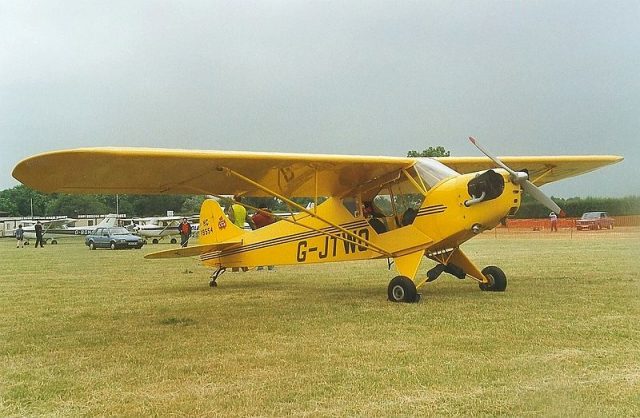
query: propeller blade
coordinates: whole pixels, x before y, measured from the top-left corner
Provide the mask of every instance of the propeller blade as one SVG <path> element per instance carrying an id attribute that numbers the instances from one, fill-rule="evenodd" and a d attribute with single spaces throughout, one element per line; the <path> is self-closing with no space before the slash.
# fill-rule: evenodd
<path id="1" fill-rule="evenodd" d="M 491 154 L 480 145 L 476 138 L 470 136 L 469 139 L 478 149 L 495 163 L 495 164 L 504 169 L 511 175 L 517 177 L 517 173 L 503 163 L 496 157 Z"/>
<path id="2" fill-rule="evenodd" d="M 528 174 L 523 172 L 516 172 L 507 166 L 494 156 L 484 149 L 474 137 L 469 137 L 469 139 L 478 149 L 495 163 L 495 164 L 504 169 L 510 174 L 511 179 L 514 183 L 519 184 L 526 193 L 530 194 L 533 198 L 563 218 L 565 213 L 557 204 L 528 179 Z"/>
<path id="3" fill-rule="evenodd" d="M 564 211 L 550 198 L 536 186 L 527 179 L 521 186 L 525 192 L 532 196 L 536 200 L 560 216 L 564 216 Z"/>

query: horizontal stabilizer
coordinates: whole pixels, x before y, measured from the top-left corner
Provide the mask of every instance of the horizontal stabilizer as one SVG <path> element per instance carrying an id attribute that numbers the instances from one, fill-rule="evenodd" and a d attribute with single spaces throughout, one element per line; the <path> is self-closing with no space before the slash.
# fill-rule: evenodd
<path id="1" fill-rule="evenodd" d="M 188 257 L 199 256 L 205 253 L 238 247 L 242 245 L 242 241 L 234 241 L 232 242 L 216 243 L 176 248 L 152 253 L 145 255 L 145 258 L 150 259 L 174 258 L 181 257 Z"/>

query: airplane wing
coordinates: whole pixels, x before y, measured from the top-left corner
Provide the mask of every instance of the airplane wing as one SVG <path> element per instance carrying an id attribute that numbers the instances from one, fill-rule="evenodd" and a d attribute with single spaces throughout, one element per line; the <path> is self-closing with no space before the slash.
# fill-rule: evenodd
<path id="1" fill-rule="evenodd" d="M 623 160 L 623 157 L 611 155 L 587 155 L 583 156 L 537 156 L 497 157 L 506 165 L 517 171 L 527 170 L 531 181 L 538 186 L 586 173 L 607 165 L 613 164 Z M 441 157 L 436 159 L 461 174 L 496 168 L 495 164 L 487 157 Z"/>
<path id="2" fill-rule="evenodd" d="M 209 244 L 191 246 L 185 247 L 175 248 L 147 254 L 144 258 L 151 259 L 173 258 L 182 257 L 188 257 L 199 256 L 205 253 L 242 246 L 242 241 L 231 241 L 233 242 L 228 242 Z"/>
<path id="3" fill-rule="evenodd" d="M 416 163 L 414 158 L 336 155 L 182 150 L 139 148 L 82 148 L 40 154 L 21 161 L 13 170 L 13 176 L 27 186 L 45 192 L 126 194 L 201 194 L 270 196 L 258 187 L 243 180 L 238 176 L 229 174 L 229 169 L 287 197 L 310 196 L 339 196 L 365 183 L 374 181 Z M 568 156 L 564 157 L 501 157 L 502 162 L 517 170 L 528 168 L 532 181 L 539 185 L 591 171 L 599 167 L 621 161 L 621 156 Z M 494 167 L 493 162 L 485 157 L 449 157 L 437 159 L 460 173 L 478 171 Z"/>
<path id="4" fill-rule="evenodd" d="M 63 219 L 47 220 L 42 220 L 41 223 L 43 226 L 43 231 L 46 231 L 53 228 L 54 229 L 62 228 L 66 227 L 71 223 L 76 221 L 77 220 L 66 218 L 61 218 Z"/>
<path id="5" fill-rule="evenodd" d="M 223 169 L 231 169 L 285 196 L 339 195 L 358 185 L 402 168 L 409 167 L 416 161 L 411 158 L 245 152 L 179 150 L 136 148 L 85 148 L 45 153 L 25 159 L 14 168 L 13 176 L 27 186 L 45 192 L 126 194 L 202 194 L 268 196 L 265 192 L 235 176 L 228 175 Z"/>

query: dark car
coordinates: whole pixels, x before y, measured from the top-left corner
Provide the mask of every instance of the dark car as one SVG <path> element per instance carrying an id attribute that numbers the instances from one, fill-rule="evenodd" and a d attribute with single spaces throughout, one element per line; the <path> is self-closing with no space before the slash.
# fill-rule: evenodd
<path id="1" fill-rule="evenodd" d="M 108 227 L 104 228 L 97 228 L 92 234 L 87 236 L 84 243 L 92 250 L 99 248 L 108 248 L 112 249 L 125 248 L 133 248 L 140 249 L 145 243 L 141 237 L 132 234 L 126 229 L 122 227 Z"/>
<path id="2" fill-rule="evenodd" d="M 582 215 L 581 219 L 576 220 L 576 226 L 577 230 L 590 230 L 609 229 L 613 229 L 614 219 L 609 217 L 607 212 L 597 211 L 595 212 L 587 212 Z"/>

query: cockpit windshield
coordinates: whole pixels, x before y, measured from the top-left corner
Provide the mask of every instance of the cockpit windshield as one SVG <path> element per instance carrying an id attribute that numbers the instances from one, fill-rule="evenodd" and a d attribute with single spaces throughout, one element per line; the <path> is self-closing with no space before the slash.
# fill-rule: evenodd
<path id="1" fill-rule="evenodd" d="M 434 159 L 428 158 L 418 158 L 412 167 L 393 172 L 388 175 L 371 182 L 358 190 L 356 194 L 344 196 L 342 202 L 345 208 L 356 217 L 360 214 L 366 218 L 377 234 L 382 234 L 412 224 L 430 189 L 444 179 L 459 176 L 457 172 Z"/>
<path id="2" fill-rule="evenodd" d="M 443 179 L 460 175 L 454 170 L 434 159 L 430 158 L 418 158 L 414 167 L 417 172 L 425 184 L 430 188 L 434 186 Z"/>

